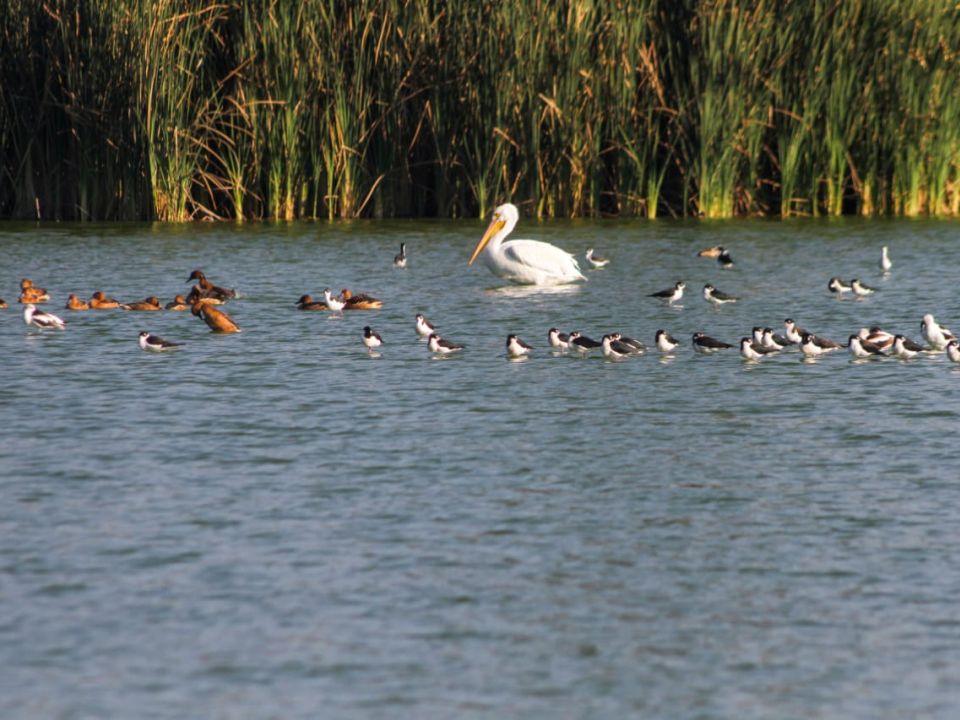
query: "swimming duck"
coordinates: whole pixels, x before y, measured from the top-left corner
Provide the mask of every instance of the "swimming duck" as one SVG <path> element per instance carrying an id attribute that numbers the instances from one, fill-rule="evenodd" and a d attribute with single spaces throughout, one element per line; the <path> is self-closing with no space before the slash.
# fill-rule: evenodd
<path id="1" fill-rule="evenodd" d="M 89 310 L 90 306 L 88 302 L 79 299 L 75 293 L 71 293 L 65 306 L 65 309 L 76 311 L 82 311 Z"/>
<path id="2" fill-rule="evenodd" d="M 349 289 L 342 289 L 340 298 L 345 302 L 344 309 L 358 310 L 379 309 L 383 307 L 383 302 L 364 293 L 353 294 Z"/>
<path id="3" fill-rule="evenodd" d="M 8 305 L 6 301 L 2 299 L 0 299 L 0 309 L 7 309 Z"/>
<path id="4" fill-rule="evenodd" d="M 108 298 L 102 291 L 96 291 L 92 296 L 89 302 L 89 307 L 92 309 L 102 310 L 103 309 L 115 309 L 120 307 L 120 303 L 116 300 L 112 298 Z"/>
<path id="5" fill-rule="evenodd" d="M 195 269 L 191 274 L 186 282 L 190 282 L 196 280 L 199 287 L 203 294 L 208 297 L 215 297 L 221 300 L 225 300 L 237 297 L 235 289 L 228 289 L 217 286 L 208 280 L 201 270 Z"/>
<path id="6" fill-rule="evenodd" d="M 205 293 L 202 289 L 195 285 L 191 289 L 186 298 L 187 305 L 192 305 L 197 302 L 202 302 L 205 304 L 216 305 L 220 305 L 224 302 L 223 298 Z"/>
<path id="7" fill-rule="evenodd" d="M 172 301 L 165 306 L 165 309 L 171 311 L 185 311 L 191 308 L 187 303 L 183 295 L 176 295 L 173 301 Z"/>
<path id="8" fill-rule="evenodd" d="M 34 286 L 32 281 L 28 278 L 23 278 L 20 283 L 21 292 L 18 299 L 21 304 L 35 304 L 49 301 L 50 297 L 48 293 L 45 289 Z"/>
<path id="9" fill-rule="evenodd" d="M 308 294 L 303 294 L 296 303 L 297 307 L 301 310 L 310 311 L 324 311 L 330 309 L 325 301 L 317 301 L 313 300 L 312 296 Z"/>
<path id="10" fill-rule="evenodd" d="M 130 303 L 122 304 L 121 308 L 125 310 L 136 311 L 158 311 L 164 309 L 156 296 L 151 296 L 142 301 Z"/>
<path id="11" fill-rule="evenodd" d="M 194 303 L 191 309 L 192 314 L 201 318 L 210 327 L 213 332 L 226 333 L 231 333 L 240 332 L 238 325 L 224 312 L 214 307 L 210 303 L 199 301 Z"/>

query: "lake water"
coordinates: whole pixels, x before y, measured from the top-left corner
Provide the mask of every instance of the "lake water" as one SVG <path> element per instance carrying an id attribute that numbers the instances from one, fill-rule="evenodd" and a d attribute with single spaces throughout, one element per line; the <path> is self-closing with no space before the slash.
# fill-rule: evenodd
<path id="1" fill-rule="evenodd" d="M 931 222 L 521 222 L 516 235 L 547 240 L 581 255 L 589 245 L 613 261 L 580 286 L 550 291 L 507 289 L 482 266 L 465 263 L 484 226 L 476 221 L 269 225 L 1 225 L 0 293 L 12 306 L 0 312 L 3 383 L 0 389 L 0 718 L 954 718 L 960 707 L 960 484 L 957 465 L 960 371 L 942 355 L 854 363 L 845 350 L 806 364 L 795 350 L 752 364 L 732 350 L 718 356 L 694 356 L 689 338 L 697 329 L 733 344 L 756 324 L 781 329 L 784 317 L 839 342 L 862 326 L 878 324 L 919 340 L 923 313 L 960 327 L 955 271 L 960 261 L 960 224 Z M 194 267 L 243 295 L 225 307 L 244 332 L 220 337 L 189 314 L 61 311 L 70 291 L 85 298 L 98 288 L 125 301 L 184 292 Z M 621 362 L 554 355 L 545 342 L 550 325 L 596 337 L 616 329 L 649 344 L 661 326 L 684 342 L 672 358 L 653 352 Z M 332 318 L 295 309 L 296 298 L 328 287 L 367 292 L 385 300 L 385 309 Z M 64 333 L 27 330 L 15 294 L 24 275 L 52 292 L 51 309 L 70 323 Z M 458 358 L 434 360 L 413 330 L 417 311 L 466 349 Z M 879 291 L 869 298 L 836 300 L 825 288 L 831 275 L 859 277 Z M 147 354 L 136 343 L 142 328 L 185 345 L 174 353 Z M 646 297 L 679 279 L 689 284 L 681 309 Z M 528 361 L 509 362 L 503 350 L 509 332 L 536 346 Z M 695 252 L 717 242 L 729 248 L 737 264 L 727 271 Z M 706 281 L 742 300 L 716 309 L 699 296 Z M 387 342 L 379 357 L 369 357 L 359 339 L 367 323 Z M 877 264 L 881 245 L 889 245 L 894 271 L 881 277 Z M 391 266 L 401 240 L 408 244 L 409 268 Z"/>

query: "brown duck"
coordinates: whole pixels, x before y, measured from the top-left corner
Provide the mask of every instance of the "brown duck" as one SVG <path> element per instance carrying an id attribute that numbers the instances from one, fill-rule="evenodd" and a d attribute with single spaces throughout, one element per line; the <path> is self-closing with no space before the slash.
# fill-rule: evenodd
<path id="1" fill-rule="evenodd" d="M 300 297 L 296 304 L 300 310 L 311 311 L 324 311 L 329 309 L 325 301 L 314 301 L 311 295 L 305 294 Z"/>
<path id="2" fill-rule="evenodd" d="M 79 299 L 75 293 L 71 293 L 65 306 L 66 309 L 77 311 L 82 311 L 89 310 L 90 306 L 88 302 Z"/>
<path id="3" fill-rule="evenodd" d="M 204 297 L 214 297 L 220 299 L 221 301 L 236 297 L 236 291 L 233 289 L 228 289 L 217 286 L 208 280 L 201 270 L 195 269 L 188 278 L 187 283 L 196 280 L 199 288 Z"/>
<path id="4" fill-rule="evenodd" d="M 121 308 L 126 310 L 137 311 L 158 311 L 163 309 L 159 299 L 155 296 L 151 296 L 142 301 L 130 303 L 122 304 Z"/>
<path id="5" fill-rule="evenodd" d="M 89 302 L 89 307 L 92 309 L 102 310 L 103 309 L 115 309 L 120 307 L 120 303 L 116 300 L 112 298 L 108 298 L 102 291 L 96 291 L 91 298 Z"/>
<path id="6" fill-rule="evenodd" d="M 353 294 L 348 288 L 341 291 L 341 298 L 345 303 L 344 310 L 360 310 L 379 309 L 383 307 L 383 302 L 364 293 Z"/>
<path id="7" fill-rule="evenodd" d="M 183 295 L 176 295 L 173 301 L 166 304 L 165 309 L 172 311 L 185 311 L 190 309 L 190 307 L 187 303 Z"/>
<path id="8" fill-rule="evenodd" d="M 21 292 L 19 296 L 18 301 L 23 304 L 32 304 L 41 303 L 49 301 L 50 297 L 48 293 L 45 289 L 34 286 L 32 281 L 28 278 L 23 278 L 20 283 Z"/>
<path id="9" fill-rule="evenodd" d="M 231 333 L 240 332 L 240 329 L 237 325 L 225 312 L 214 307 L 209 303 L 198 301 L 192 305 L 191 311 L 193 315 L 200 317 L 210 327 L 213 332 L 226 333 Z"/>

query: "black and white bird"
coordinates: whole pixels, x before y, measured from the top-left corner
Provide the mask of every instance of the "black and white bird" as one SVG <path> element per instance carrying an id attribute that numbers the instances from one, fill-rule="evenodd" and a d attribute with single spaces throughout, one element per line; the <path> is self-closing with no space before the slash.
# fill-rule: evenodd
<path id="1" fill-rule="evenodd" d="M 947 355 L 950 360 L 955 363 L 960 363 L 960 343 L 954 339 L 947 343 L 946 348 Z"/>
<path id="2" fill-rule="evenodd" d="M 336 313 L 342 313 L 343 309 L 346 305 L 346 301 L 337 296 L 333 296 L 332 292 L 328 287 L 324 291 L 324 298 L 327 305 L 330 310 Z"/>
<path id="3" fill-rule="evenodd" d="M 784 319 L 785 337 L 793 344 L 800 345 L 804 335 L 809 334 L 807 330 L 796 325 L 795 321 L 790 318 Z"/>
<path id="4" fill-rule="evenodd" d="M 655 343 L 658 350 L 662 353 L 672 353 L 681 343 L 663 329 L 658 329 L 655 335 Z"/>
<path id="5" fill-rule="evenodd" d="M 730 253 L 722 246 L 717 245 L 698 252 L 698 256 L 703 257 L 715 257 L 719 265 L 724 268 L 732 267 L 734 263 Z"/>
<path id="6" fill-rule="evenodd" d="M 512 358 L 518 358 L 527 355 L 533 348 L 524 342 L 514 334 L 512 334 L 507 336 L 506 345 L 506 350 L 508 355 Z"/>
<path id="7" fill-rule="evenodd" d="M 755 344 L 752 338 L 748 337 L 743 337 L 740 342 L 740 355 L 747 360 L 757 360 L 771 354 L 777 353 L 778 350 L 760 347 Z"/>
<path id="8" fill-rule="evenodd" d="M 693 349 L 697 352 L 703 354 L 711 354 L 726 349 L 734 347 L 729 344 L 708 336 L 701 332 L 693 333 L 692 339 Z"/>
<path id="9" fill-rule="evenodd" d="M 626 336 L 619 332 L 617 332 L 612 334 L 613 338 L 626 346 L 630 348 L 631 354 L 637 354 L 637 355 L 645 353 L 647 348 L 643 343 L 630 337 Z"/>
<path id="10" fill-rule="evenodd" d="M 826 353 L 841 349 L 843 346 L 833 341 L 817 336 L 812 333 L 807 333 L 803 335 L 800 345 L 801 352 L 807 357 L 816 357 Z"/>
<path id="11" fill-rule="evenodd" d="M 50 328 L 61 329 L 65 329 L 65 322 L 59 317 L 51 313 L 37 309 L 34 304 L 27 304 L 24 309 L 23 316 L 25 324 L 42 329 Z"/>
<path id="12" fill-rule="evenodd" d="M 569 347 L 569 335 L 565 333 L 561 333 L 557 328 L 553 327 L 548 330 L 548 340 L 551 347 L 563 351 L 567 350 Z"/>
<path id="13" fill-rule="evenodd" d="M 585 254 L 585 259 L 595 268 L 601 268 L 605 266 L 610 262 L 609 258 L 601 256 L 595 254 L 593 248 L 589 248 Z"/>
<path id="14" fill-rule="evenodd" d="M 434 333 L 428 337 L 428 347 L 431 352 L 440 355 L 448 355 L 462 350 L 463 346 L 451 342 L 442 338 L 438 334 Z"/>
<path id="15" fill-rule="evenodd" d="M 894 339 L 892 354 L 901 359 L 910 359 L 919 353 L 924 352 L 928 349 L 903 335 L 896 335 Z"/>
<path id="16" fill-rule="evenodd" d="M 169 341 L 145 331 L 139 332 L 138 342 L 140 349 L 157 352 L 168 351 L 180 346 L 180 344 Z"/>
<path id="17" fill-rule="evenodd" d="M 703 296 L 705 300 L 715 305 L 727 304 L 737 302 L 739 298 L 728 294 L 718 290 L 711 284 L 706 284 L 703 289 Z"/>
<path id="18" fill-rule="evenodd" d="M 889 273 L 892 266 L 892 262 L 889 257 L 888 250 L 888 246 L 883 246 L 881 251 L 880 268 L 883 273 Z"/>
<path id="19" fill-rule="evenodd" d="M 617 333 L 603 335 L 601 343 L 603 355 L 609 359 L 619 359 L 630 355 L 635 354 L 630 346 L 617 339 Z"/>
<path id="20" fill-rule="evenodd" d="M 363 329 L 362 341 L 364 345 L 370 353 L 384 344 L 381 336 L 377 333 L 369 326 L 365 326 Z"/>
<path id="21" fill-rule="evenodd" d="M 686 286 L 683 281 L 678 281 L 673 287 L 649 295 L 649 296 L 666 301 L 669 305 L 681 299 Z"/>
<path id="22" fill-rule="evenodd" d="M 852 287 L 848 284 L 844 283 L 842 279 L 836 276 L 831 278 L 828 283 L 828 289 L 833 293 L 839 296 L 852 291 Z"/>
<path id="23" fill-rule="evenodd" d="M 855 278 L 851 280 L 850 286 L 856 296 L 863 297 L 872 294 L 877 290 L 864 284 L 859 279 Z"/>
<path id="24" fill-rule="evenodd" d="M 778 351 L 783 349 L 791 344 L 789 340 L 785 337 L 775 333 L 771 328 L 764 328 L 762 332 L 761 339 L 759 345 L 762 349 L 774 351 Z M 757 345 L 756 341 L 754 344 Z"/>
<path id="25" fill-rule="evenodd" d="M 394 258 L 393 263 L 395 267 L 401 268 L 405 268 L 407 265 L 407 256 L 405 252 L 405 243 L 401 243 L 400 247 L 400 251 Z"/>
<path id="26" fill-rule="evenodd" d="M 583 353 L 585 353 L 602 346 L 602 343 L 583 335 L 578 331 L 574 331 L 569 334 L 569 346 Z"/>
<path id="27" fill-rule="evenodd" d="M 416 314 L 416 333 L 422 338 L 428 338 L 430 335 L 435 333 L 435 326 L 426 319 L 423 314 Z"/>
<path id="28" fill-rule="evenodd" d="M 848 348 L 851 355 L 855 358 L 862 359 L 866 358 L 883 356 L 884 354 L 880 347 L 866 340 L 862 340 L 858 334 L 851 334 L 848 339 Z"/>
<path id="29" fill-rule="evenodd" d="M 956 339 L 953 333 L 944 326 L 938 324 L 935 320 L 933 315 L 928 313 L 924 315 L 921 324 L 921 332 L 923 337 L 934 350 L 939 351 L 943 351 L 951 340 Z"/>

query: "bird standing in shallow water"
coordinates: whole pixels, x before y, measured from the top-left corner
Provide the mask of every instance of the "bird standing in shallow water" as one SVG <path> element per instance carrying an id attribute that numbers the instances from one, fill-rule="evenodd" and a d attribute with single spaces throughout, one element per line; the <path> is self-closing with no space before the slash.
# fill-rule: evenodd
<path id="1" fill-rule="evenodd" d="M 557 328 L 553 327 L 548 330 L 548 343 L 554 348 L 563 351 L 567 350 L 569 347 L 569 334 L 561 333 Z"/>
<path id="2" fill-rule="evenodd" d="M 375 332 L 373 330 L 370 326 L 365 326 L 363 329 L 363 336 L 362 340 L 369 353 L 371 353 L 376 349 L 382 346 L 383 342 L 381 336 Z"/>
<path id="3" fill-rule="evenodd" d="M 31 302 L 25 306 L 23 315 L 25 324 L 42 329 L 52 328 L 57 329 L 65 329 L 65 322 L 60 318 L 54 314 L 39 310 Z"/>
<path id="4" fill-rule="evenodd" d="M 960 363 L 960 345 L 957 340 L 954 339 L 949 342 L 946 347 L 947 356 L 953 363 Z"/>
<path id="5" fill-rule="evenodd" d="M 331 289 L 327 288 L 324 291 L 324 296 L 325 302 L 328 308 L 335 313 L 338 313 L 342 315 L 343 310 L 346 305 L 346 301 L 338 297 L 333 297 Z"/>
<path id="6" fill-rule="evenodd" d="M 655 342 L 658 350 L 662 353 L 672 353 L 680 344 L 680 342 L 667 333 L 664 329 L 659 329 L 655 335 Z"/>
<path id="7" fill-rule="evenodd" d="M 892 262 L 889 257 L 888 252 L 887 246 L 883 246 L 881 253 L 880 265 L 882 273 L 889 273 L 892 267 Z"/>
<path id="8" fill-rule="evenodd" d="M 956 339 L 951 331 L 936 322 L 933 315 L 928 313 L 923 316 L 921 327 L 921 332 L 923 337 L 934 350 L 943 351 L 951 340 Z"/>
<path id="9" fill-rule="evenodd" d="M 711 354 L 726 349 L 734 347 L 729 344 L 708 336 L 701 332 L 697 332 L 692 337 L 692 343 L 695 351 L 702 354 Z"/>
<path id="10" fill-rule="evenodd" d="M 850 286 L 855 294 L 859 297 L 867 296 L 874 293 L 875 289 L 864 284 L 859 279 L 855 278 L 851 280 Z"/>
<path id="11" fill-rule="evenodd" d="M 405 268 L 407 265 L 407 257 L 405 251 L 405 243 L 401 243 L 400 247 L 400 251 L 394 258 L 393 263 L 395 267 L 401 268 Z"/>
<path id="12" fill-rule="evenodd" d="M 718 290 L 711 284 L 706 284 L 703 289 L 703 296 L 705 300 L 715 305 L 729 304 L 737 302 L 739 298 L 728 294 Z"/>
<path id="13" fill-rule="evenodd" d="M 609 259 L 595 254 L 593 248 L 589 248 L 585 254 L 585 259 L 591 264 L 593 268 L 601 268 L 610 263 Z"/>
<path id="14" fill-rule="evenodd" d="M 145 331 L 143 331 L 139 334 L 138 343 L 142 349 L 157 352 L 171 350 L 181 345 L 171 342 Z"/>
<path id="15" fill-rule="evenodd" d="M 428 347 L 431 353 L 442 355 L 448 355 L 462 350 L 463 346 L 451 342 L 442 338 L 434 332 L 428 339 Z"/>
<path id="16" fill-rule="evenodd" d="M 664 290 L 649 294 L 649 297 L 653 297 L 665 301 L 669 304 L 671 304 L 679 300 L 683 297 L 683 293 L 686 286 L 683 281 L 677 281 L 673 287 Z"/>
<path id="17" fill-rule="evenodd" d="M 419 336 L 424 339 L 429 338 L 429 336 L 435 333 L 435 326 L 426 319 L 424 315 L 418 313 L 416 316 L 416 331 Z"/>
<path id="18" fill-rule="evenodd" d="M 841 278 L 835 276 L 830 279 L 828 283 L 828 289 L 837 296 L 841 296 L 846 293 L 852 291 L 852 287 L 849 285 L 843 282 Z"/>
<path id="19" fill-rule="evenodd" d="M 532 349 L 532 347 L 523 341 L 515 334 L 512 334 L 507 337 L 506 344 L 506 350 L 508 355 L 512 358 L 518 358 L 527 355 Z"/>

